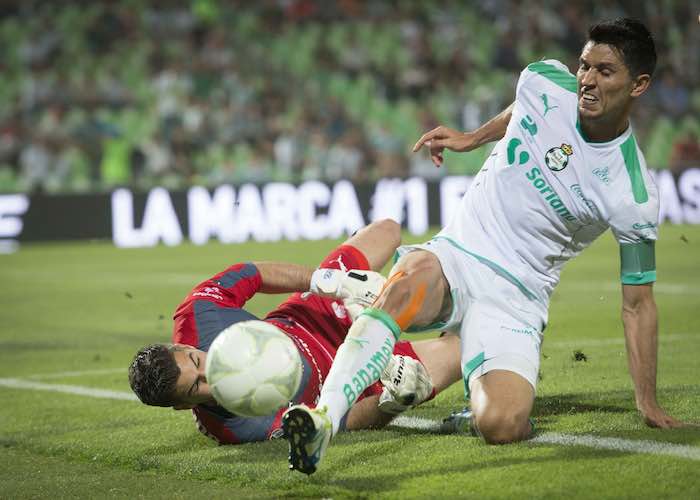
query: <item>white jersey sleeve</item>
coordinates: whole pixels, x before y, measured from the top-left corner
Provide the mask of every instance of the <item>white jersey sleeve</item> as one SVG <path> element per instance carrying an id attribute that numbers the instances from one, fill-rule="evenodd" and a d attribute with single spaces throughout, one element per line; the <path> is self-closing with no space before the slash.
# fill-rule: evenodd
<path id="1" fill-rule="evenodd" d="M 534 78 L 541 76 L 552 81 L 563 89 L 572 92 L 576 92 L 576 83 L 575 78 L 564 64 L 557 60 L 552 59 L 548 59 L 529 64 L 521 73 L 516 86 L 516 100 L 521 96 L 523 87 Z M 535 87 L 540 88 L 536 83 Z"/>
<path id="2" fill-rule="evenodd" d="M 610 226 L 620 246 L 621 268 L 621 279 L 623 284 L 639 285 L 656 281 L 655 254 L 655 242 L 658 236 L 659 199 L 656 185 L 646 167 L 646 163 L 633 135 L 620 146 L 627 176 L 622 176 L 627 184 L 625 191 L 621 189 L 617 205 L 611 211 Z"/>

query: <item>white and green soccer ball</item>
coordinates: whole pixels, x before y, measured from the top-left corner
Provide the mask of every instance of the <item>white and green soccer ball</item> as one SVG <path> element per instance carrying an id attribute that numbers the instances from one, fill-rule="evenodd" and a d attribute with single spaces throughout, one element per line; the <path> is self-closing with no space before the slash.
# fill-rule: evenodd
<path id="1" fill-rule="evenodd" d="M 287 405 L 299 388 L 303 370 L 300 354 L 293 341 L 278 328 L 271 324 L 263 321 L 254 320 L 236 323 L 219 334 L 208 351 L 205 370 L 207 380 L 213 396 L 222 407 L 235 414 L 249 417 L 271 415 L 280 408 Z"/>

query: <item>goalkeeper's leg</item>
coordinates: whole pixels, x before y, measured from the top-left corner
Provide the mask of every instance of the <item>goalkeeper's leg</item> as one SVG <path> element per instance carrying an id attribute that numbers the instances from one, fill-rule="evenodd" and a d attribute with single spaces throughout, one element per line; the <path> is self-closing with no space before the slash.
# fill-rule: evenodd
<path id="1" fill-rule="evenodd" d="M 372 308 L 367 309 L 351 327 L 346 338 L 337 353 L 330 371 L 322 389 L 318 407 L 326 407 L 334 435 L 338 431 L 341 419 L 364 390 L 379 379 L 381 372 L 389 361 L 395 343 L 401 332 L 410 326 L 428 325 L 440 319 L 451 307 L 449 288 L 438 259 L 434 254 L 419 249 L 403 256 L 392 269 L 389 280 Z"/>

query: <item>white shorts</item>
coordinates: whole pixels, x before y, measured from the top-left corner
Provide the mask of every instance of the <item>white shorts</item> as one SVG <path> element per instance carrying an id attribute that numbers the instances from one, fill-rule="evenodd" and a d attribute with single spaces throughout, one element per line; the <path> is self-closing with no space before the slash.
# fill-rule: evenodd
<path id="1" fill-rule="evenodd" d="M 459 333 L 461 340 L 461 363 L 467 398 L 473 380 L 492 370 L 500 369 L 514 372 L 525 378 L 535 390 L 538 376 L 543 329 L 547 318 L 547 306 L 527 295 L 507 276 L 484 264 L 485 259 L 476 256 L 449 238 L 438 236 L 424 244 L 403 246 L 398 249 L 399 256 L 415 250 L 426 250 L 436 255 L 450 287 L 453 303 L 451 315 L 446 321 L 424 329 L 440 329 Z"/>

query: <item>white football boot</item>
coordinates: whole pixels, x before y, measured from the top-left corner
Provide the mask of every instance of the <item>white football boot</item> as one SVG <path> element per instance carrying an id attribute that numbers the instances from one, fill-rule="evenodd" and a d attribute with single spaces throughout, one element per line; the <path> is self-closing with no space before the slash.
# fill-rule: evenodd
<path id="1" fill-rule="evenodd" d="M 468 434 L 477 437 L 481 437 L 473 421 L 473 414 L 469 408 L 464 408 L 464 410 L 452 412 L 448 417 L 444 419 L 440 427 L 440 432 L 450 434 Z"/>
<path id="2" fill-rule="evenodd" d="M 326 412 L 326 408 L 310 408 L 303 403 L 289 408 L 282 417 L 282 427 L 285 439 L 289 442 L 289 468 L 310 475 L 316 471 L 319 463 L 325 452 L 330 440 L 332 432 L 331 421 Z"/>

